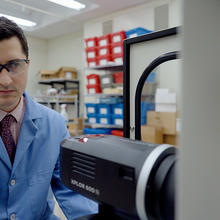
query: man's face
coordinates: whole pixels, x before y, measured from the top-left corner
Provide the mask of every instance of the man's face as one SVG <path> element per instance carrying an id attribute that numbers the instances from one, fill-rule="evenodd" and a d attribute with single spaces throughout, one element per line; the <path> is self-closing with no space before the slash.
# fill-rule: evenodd
<path id="1" fill-rule="evenodd" d="M 26 88 L 27 78 L 28 68 L 29 64 L 25 64 L 21 71 L 20 72 L 16 74 L 12 74 L 8 72 L 4 67 L 0 73 L 0 109 L 4 111 L 9 112 L 11 111 L 18 105 L 20 98 L 24 92 L 25 88 Z M 11 37 L 11 38 L 0 41 L 0 64 L 5 65 L 3 64 L 7 64 L 11 61 L 12 62 L 15 60 L 26 59 L 25 55 L 22 51 L 21 43 L 17 37 Z"/>

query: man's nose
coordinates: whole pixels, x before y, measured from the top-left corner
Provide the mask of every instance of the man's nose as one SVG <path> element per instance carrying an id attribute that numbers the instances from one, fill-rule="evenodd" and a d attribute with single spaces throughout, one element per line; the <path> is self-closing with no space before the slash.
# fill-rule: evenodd
<path id="1" fill-rule="evenodd" d="M 5 68 L 3 68 L 0 73 L 0 85 L 5 86 L 11 85 L 9 84 L 13 81 L 12 80 L 8 72 Z"/>

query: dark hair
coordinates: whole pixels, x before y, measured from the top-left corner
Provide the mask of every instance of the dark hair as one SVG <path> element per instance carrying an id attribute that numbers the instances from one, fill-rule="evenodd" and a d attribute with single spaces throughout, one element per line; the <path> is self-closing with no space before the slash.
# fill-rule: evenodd
<path id="1" fill-rule="evenodd" d="M 4 17 L 0 17 L 0 41 L 1 41 L 5 39 L 10 39 L 12 37 L 16 36 L 19 40 L 21 44 L 23 53 L 27 56 L 25 57 L 28 58 L 28 47 L 27 40 L 22 29 L 15 23 L 12 21 Z"/>

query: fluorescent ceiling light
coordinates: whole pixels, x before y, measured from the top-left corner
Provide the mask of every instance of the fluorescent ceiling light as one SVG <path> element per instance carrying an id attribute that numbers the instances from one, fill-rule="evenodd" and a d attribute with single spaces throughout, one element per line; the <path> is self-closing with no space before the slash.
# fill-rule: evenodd
<path id="1" fill-rule="evenodd" d="M 15 17 L 3 14 L 0 13 L 0 16 L 4 16 L 4 17 L 8 18 L 8 19 L 13 21 L 19 25 L 25 26 L 27 27 L 31 27 L 36 26 L 36 23 L 31 21 Z"/>
<path id="2" fill-rule="evenodd" d="M 61 5 L 65 7 L 71 8 L 76 10 L 80 10 L 86 7 L 86 5 L 74 0 L 48 0 L 48 1 Z"/>

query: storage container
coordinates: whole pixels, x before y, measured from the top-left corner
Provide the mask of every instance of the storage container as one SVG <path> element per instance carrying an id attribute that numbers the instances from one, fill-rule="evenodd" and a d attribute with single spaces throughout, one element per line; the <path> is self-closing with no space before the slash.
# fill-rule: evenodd
<path id="1" fill-rule="evenodd" d="M 109 44 L 108 46 L 104 46 L 100 47 L 97 48 L 98 53 L 97 53 L 99 57 L 103 57 L 104 55 L 104 57 L 112 55 L 111 54 L 111 47 Z"/>
<path id="2" fill-rule="evenodd" d="M 112 129 L 110 128 L 84 128 L 83 130 L 83 134 L 111 134 Z"/>
<path id="3" fill-rule="evenodd" d="M 99 117 L 95 116 L 88 116 L 88 123 L 91 124 L 98 124 L 99 122 Z"/>
<path id="4" fill-rule="evenodd" d="M 119 44 L 113 44 L 115 45 L 112 44 L 111 48 L 112 46 L 112 55 L 119 55 L 123 56 L 123 46 L 120 42 Z"/>
<path id="5" fill-rule="evenodd" d="M 100 83 L 100 78 L 98 74 L 89 74 L 88 76 L 87 74 L 88 85 L 99 85 Z"/>
<path id="6" fill-rule="evenodd" d="M 91 68 L 99 65 L 99 60 L 96 58 L 87 58 L 87 66 Z"/>
<path id="7" fill-rule="evenodd" d="M 151 33 L 152 31 L 141 27 L 137 27 L 137 28 L 132 29 L 125 32 L 127 38 L 130 38 L 139 36 L 144 34 Z"/>
<path id="8" fill-rule="evenodd" d="M 106 34 L 108 35 L 101 36 L 97 38 L 97 42 L 99 47 L 106 46 L 110 45 L 111 43 L 111 34 Z"/>
<path id="9" fill-rule="evenodd" d="M 101 90 L 100 85 L 87 85 L 87 90 L 88 94 L 94 94 L 101 93 Z"/>
<path id="10" fill-rule="evenodd" d="M 92 58 L 96 58 L 98 53 L 97 48 L 93 47 L 91 48 L 87 48 L 86 51 L 86 57 L 87 59 Z"/>
<path id="11" fill-rule="evenodd" d="M 108 88 L 112 87 L 113 81 L 113 76 L 110 72 L 110 74 L 100 75 L 101 87 L 102 88 Z"/>
<path id="12" fill-rule="evenodd" d="M 122 103 L 123 102 L 123 98 L 121 97 L 102 97 L 104 98 L 99 98 L 99 103 L 102 104 L 115 104 Z"/>
<path id="13" fill-rule="evenodd" d="M 112 62 L 112 56 L 108 55 L 106 56 L 99 57 L 97 58 L 98 62 L 98 66 L 99 64 L 100 66 L 109 64 L 109 62 Z"/>
<path id="14" fill-rule="evenodd" d="M 118 84 L 122 84 L 123 82 L 123 72 L 115 72 L 117 73 L 113 73 L 114 81 L 114 83 Z"/>
<path id="15" fill-rule="evenodd" d="M 111 133 L 112 135 L 116 136 L 123 137 L 123 130 L 112 130 Z"/>
<path id="16" fill-rule="evenodd" d="M 98 115 L 99 120 L 99 124 L 109 125 L 113 124 L 112 123 L 111 115 Z"/>
<path id="17" fill-rule="evenodd" d="M 101 115 L 110 115 L 112 112 L 112 106 L 109 104 L 97 104 L 98 110 L 98 114 Z"/>
<path id="18" fill-rule="evenodd" d="M 126 37 L 125 31 L 121 30 L 123 31 L 112 33 L 111 38 L 112 43 L 118 43 L 121 42 L 119 43 L 123 42 L 123 41 Z"/>
<path id="19" fill-rule="evenodd" d="M 121 115 L 112 115 L 112 123 L 115 125 L 119 126 L 123 126 L 123 116 Z"/>
<path id="20" fill-rule="evenodd" d="M 148 76 L 146 80 L 146 82 L 153 82 L 151 83 L 155 82 L 156 73 L 155 72 L 151 72 Z"/>
<path id="21" fill-rule="evenodd" d="M 112 105 L 112 112 L 114 115 L 123 116 L 123 103 L 118 104 Z"/>
<path id="22" fill-rule="evenodd" d="M 97 37 L 94 37 L 90 38 L 84 39 L 86 47 L 87 48 L 96 47 L 97 45 Z"/>
<path id="23" fill-rule="evenodd" d="M 86 103 L 85 106 L 86 106 L 86 110 L 87 116 L 94 116 L 98 113 L 98 109 L 97 104 L 93 103 Z"/>
<path id="24" fill-rule="evenodd" d="M 150 111 L 154 111 L 155 109 L 155 104 L 153 103 L 146 102 L 142 102 L 141 105 L 141 125 L 146 125 L 147 123 L 147 112 Z"/>
<path id="25" fill-rule="evenodd" d="M 117 55 L 112 55 L 112 59 L 114 63 L 119 64 L 123 64 L 123 56 L 120 54 L 115 54 Z"/>

